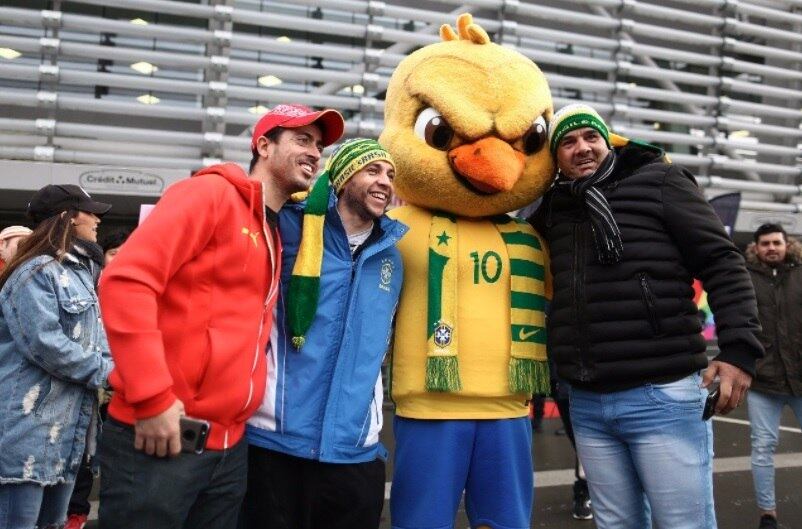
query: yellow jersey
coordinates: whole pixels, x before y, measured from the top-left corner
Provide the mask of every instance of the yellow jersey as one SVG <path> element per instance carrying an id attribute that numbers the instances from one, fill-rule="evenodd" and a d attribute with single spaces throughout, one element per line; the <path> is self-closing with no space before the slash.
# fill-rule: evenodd
<path id="1" fill-rule="evenodd" d="M 409 226 L 411 230 L 397 243 L 404 262 L 404 280 L 397 314 L 390 376 L 391 394 L 398 416 L 422 419 L 494 419 L 527 416 L 530 395 L 523 393 L 513 394 L 509 390 L 510 336 L 510 268 L 506 245 L 492 220 L 457 217 L 456 237 L 458 266 L 456 324 L 459 331 L 457 354 L 462 389 L 455 392 L 430 392 L 425 389 L 427 353 L 427 323 L 430 228 L 432 220 L 432 212 L 413 206 L 404 206 L 393 210 L 388 214 Z M 539 256 L 534 248 L 530 260 L 543 262 L 546 269 L 543 282 L 532 282 L 532 293 L 550 300 L 550 279 L 545 243 L 538 235 L 543 251 Z M 520 227 L 537 236 L 535 231 L 527 225 Z"/>

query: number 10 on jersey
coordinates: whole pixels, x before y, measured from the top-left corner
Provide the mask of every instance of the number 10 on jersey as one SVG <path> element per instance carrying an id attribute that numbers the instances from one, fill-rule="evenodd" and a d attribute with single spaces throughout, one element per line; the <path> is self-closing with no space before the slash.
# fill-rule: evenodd
<path id="1" fill-rule="evenodd" d="M 473 284 L 480 284 L 480 279 L 489 284 L 495 283 L 501 275 L 502 271 L 502 260 L 499 254 L 493 251 L 487 251 L 480 257 L 479 253 L 474 251 L 469 255 L 473 261 Z"/>

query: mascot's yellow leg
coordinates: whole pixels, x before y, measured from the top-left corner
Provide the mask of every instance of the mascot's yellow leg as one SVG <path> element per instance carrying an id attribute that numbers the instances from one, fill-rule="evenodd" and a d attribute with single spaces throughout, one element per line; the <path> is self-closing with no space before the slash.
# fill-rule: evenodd
<path id="1" fill-rule="evenodd" d="M 475 529 L 493 529 L 489 526 L 483 525 L 481 526 L 479 526 Z"/>

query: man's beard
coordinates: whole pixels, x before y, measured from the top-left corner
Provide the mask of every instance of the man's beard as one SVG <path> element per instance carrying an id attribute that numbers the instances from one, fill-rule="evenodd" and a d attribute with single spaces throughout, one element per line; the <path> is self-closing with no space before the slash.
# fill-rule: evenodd
<path id="1" fill-rule="evenodd" d="M 370 209 L 362 201 L 347 190 L 345 190 L 341 198 L 347 205 L 348 209 L 362 220 L 366 222 L 376 220 L 380 215 L 374 215 Z"/>

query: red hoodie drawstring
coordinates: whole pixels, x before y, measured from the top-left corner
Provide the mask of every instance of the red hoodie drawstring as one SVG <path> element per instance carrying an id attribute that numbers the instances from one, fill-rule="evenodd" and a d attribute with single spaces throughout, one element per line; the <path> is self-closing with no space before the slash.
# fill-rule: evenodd
<path id="1" fill-rule="evenodd" d="M 251 242 L 250 227 L 248 227 L 249 232 L 245 238 L 245 244 L 247 245 L 247 249 L 245 261 L 243 267 L 243 272 L 247 271 L 248 264 L 250 260 L 251 250 Z M 254 186 L 250 184 L 249 197 L 249 210 L 252 217 L 254 212 Z"/>

